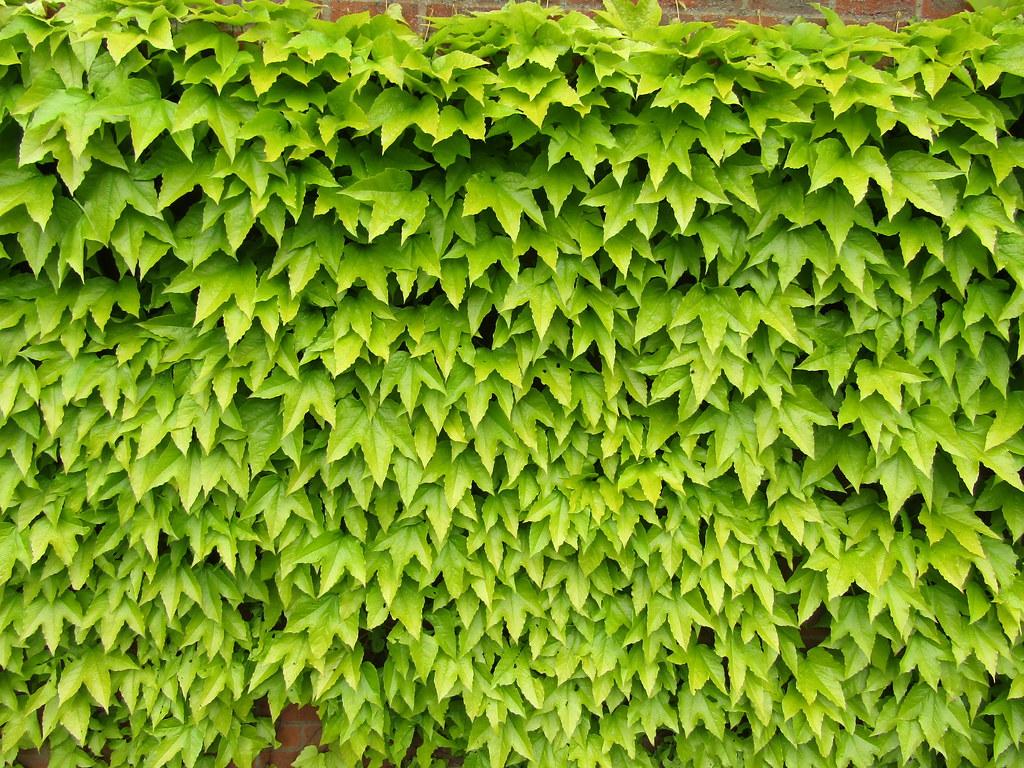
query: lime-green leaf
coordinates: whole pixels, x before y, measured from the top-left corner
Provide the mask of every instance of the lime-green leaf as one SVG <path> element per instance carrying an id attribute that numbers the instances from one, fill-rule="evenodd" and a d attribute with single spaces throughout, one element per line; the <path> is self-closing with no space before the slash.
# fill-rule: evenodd
<path id="1" fill-rule="evenodd" d="M 525 177 L 518 173 L 508 172 L 496 177 L 491 177 L 481 174 L 474 175 L 466 184 L 466 193 L 463 211 L 467 216 L 489 209 L 493 211 L 505 233 L 514 240 L 518 238 L 523 213 L 536 223 L 543 224 L 543 216 Z"/>

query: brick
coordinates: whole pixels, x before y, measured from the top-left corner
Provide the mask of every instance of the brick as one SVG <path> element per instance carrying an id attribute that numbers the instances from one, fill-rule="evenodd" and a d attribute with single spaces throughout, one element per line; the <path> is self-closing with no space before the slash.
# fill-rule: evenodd
<path id="1" fill-rule="evenodd" d="M 400 5 L 403 17 L 408 25 L 414 29 L 419 29 L 421 24 L 422 12 L 421 3 L 403 2 Z"/>
<path id="2" fill-rule="evenodd" d="M 966 1 L 962 0 L 922 0 L 921 15 L 924 18 L 943 18 L 958 13 L 967 9 Z"/>
<path id="3" fill-rule="evenodd" d="M 426 6 L 426 17 L 443 18 L 450 17 L 458 13 L 458 7 L 453 3 L 431 3 Z"/>
<path id="4" fill-rule="evenodd" d="M 272 752 L 270 764 L 276 768 L 291 768 L 296 758 L 301 750 L 297 748 L 291 748 L 287 749 L 277 749 Z"/>
<path id="5" fill-rule="evenodd" d="M 277 728 L 276 738 L 280 744 L 279 749 L 300 748 L 306 745 L 305 736 L 305 725 L 297 723 L 280 723 Z"/>
<path id="6" fill-rule="evenodd" d="M 765 25 L 770 25 L 799 16 L 816 19 L 821 16 L 812 5 L 804 0 L 749 0 L 745 3 L 738 3 L 727 0 L 661 0 L 665 20 L 698 21 L 711 21 L 716 23 L 727 24 L 737 21 L 745 21 Z"/>
<path id="7" fill-rule="evenodd" d="M 666 21 L 678 19 L 686 21 L 706 20 L 721 24 L 742 20 L 766 25 L 790 21 L 797 17 L 820 22 L 821 17 L 808 0 L 675 0 L 661 0 Z M 933 18 L 946 17 L 966 8 L 965 0 L 828 0 L 824 5 L 834 8 L 843 18 L 852 23 L 876 22 L 892 26 L 905 24 L 917 17 Z M 426 0 L 406 0 L 401 3 L 403 15 L 411 27 L 424 34 L 430 31 L 430 19 L 500 8 L 505 0 L 453 0 L 449 2 L 430 2 Z M 325 0 L 323 18 L 336 19 L 343 15 L 367 11 L 376 14 L 386 10 L 390 0 Z M 602 7 L 601 0 L 540 0 L 550 5 L 590 14 Z"/>
<path id="8" fill-rule="evenodd" d="M 716 18 L 743 15 L 743 6 L 731 0 L 677 0 L 670 0 L 662 3 L 664 9 L 676 9 L 680 17 L 703 18 Z"/>
<path id="9" fill-rule="evenodd" d="M 45 748 L 41 750 L 31 749 L 21 750 L 18 755 L 17 763 L 25 768 L 46 768 L 49 764 L 49 750 Z"/>
<path id="10" fill-rule="evenodd" d="M 343 16 L 364 12 L 381 13 L 386 10 L 386 4 L 381 0 L 333 0 L 325 3 L 322 12 L 323 19 L 334 20 Z"/>
<path id="11" fill-rule="evenodd" d="M 821 17 L 820 13 L 811 3 L 804 0 L 751 0 L 745 16 L 754 20 L 758 18 L 783 19 L 789 20 L 798 17 L 806 19 L 816 19 Z"/>
<path id="12" fill-rule="evenodd" d="M 316 708 L 311 706 L 306 706 L 300 707 L 291 703 L 281 712 L 280 721 L 284 723 L 319 723 L 320 721 Z"/>
<path id="13" fill-rule="evenodd" d="M 917 15 L 916 0 L 836 0 L 835 11 L 845 19 L 866 23 L 871 22 L 881 23 L 891 26 L 898 22 L 902 25 L 910 22 Z"/>
<path id="14" fill-rule="evenodd" d="M 567 10 L 582 13 L 589 16 L 593 16 L 594 12 L 604 9 L 603 3 L 598 0 L 578 0 L 567 5 Z M 665 18 L 669 18 L 669 14 L 665 13 Z"/>
<path id="15" fill-rule="evenodd" d="M 732 22 L 746 22 L 763 26 L 774 26 L 791 20 L 791 17 L 782 17 L 759 14 L 747 15 L 737 16 L 729 21 Z"/>
<path id="16" fill-rule="evenodd" d="M 312 745 L 319 745 L 322 736 L 323 728 L 321 723 L 317 722 L 316 724 L 306 724 L 303 728 L 303 739 L 305 744 Z"/>

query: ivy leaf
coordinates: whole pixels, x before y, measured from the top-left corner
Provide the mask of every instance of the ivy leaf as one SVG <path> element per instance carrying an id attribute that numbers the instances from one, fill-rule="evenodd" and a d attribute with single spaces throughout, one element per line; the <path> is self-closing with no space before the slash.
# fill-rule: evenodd
<path id="1" fill-rule="evenodd" d="M 374 482 L 379 486 L 383 485 L 389 471 L 391 458 L 395 446 L 388 430 L 388 425 L 380 419 L 374 418 L 369 421 L 359 440 L 363 450 L 363 454 L 372 474 Z"/>
<path id="2" fill-rule="evenodd" d="M 833 180 L 839 179 L 850 193 L 856 203 L 860 203 L 867 193 L 869 179 L 874 179 L 885 193 L 892 188 L 894 168 L 888 163 L 877 147 L 863 146 L 851 153 L 846 150 L 838 140 L 829 138 L 814 144 L 814 160 L 811 167 L 811 184 L 808 191 L 820 189 Z M 905 164 L 900 166 L 900 173 L 907 172 Z"/>
<path id="3" fill-rule="evenodd" d="M 919 490 L 918 477 L 912 462 L 904 453 L 900 452 L 883 463 L 880 468 L 880 480 L 886 496 L 890 516 L 895 517 L 910 496 Z"/>
<path id="4" fill-rule="evenodd" d="M 219 94 L 209 86 L 197 84 L 187 88 L 182 95 L 174 111 L 172 126 L 174 132 L 186 131 L 201 123 L 206 123 L 216 135 L 229 158 L 233 158 L 236 150 L 239 131 L 246 116 L 230 97 Z"/>
<path id="5" fill-rule="evenodd" d="M 85 232 L 87 237 L 102 243 L 109 242 L 114 227 L 126 207 L 130 205 L 141 213 L 156 216 L 155 196 L 151 187 L 147 187 L 144 182 L 136 182 L 125 171 L 109 168 L 97 173 L 91 174 L 78 190 L 88 226 Z"/>
<path id="6" fill-rule="evenodd" d="M 102 99 L 99 104 L 102 109 L 110 115 L 117 115 L 128 120 L 132 138 L 132 143 L 136 159 L 161 133 L 171 130 L 175 104 L 163 99 L 155 83 L 138 78 L 128 78 L 124 84 Z M 188 168 L 188 163 L 178 167 Z"/>
<path id="7" fill-rule="evenodd" d="M 94 650 L 83 659 L 83 671 L 82 680 L 93 699 L 105 710 L 109 710 L 112 692 L 111 678 L 106 660 L 99 651 Z"/>
<path id="8" fill-rule="evenodd" d="M 369 239 L 373 240 L 383 234 L 396 222 L 403 221 L 402 234 L 403 243 L 419 227 L 425 216 L 429 203 L 428 195 L 421 190 L 412 190 L 412 176 L 408 172 L 397 170 L 388 170 L 368 178 L 364 178 L 341 190 L 341 194 L 371 205 L 371 215 L 365 223 Z"/>
<path id="9" fill-rule="evenodd" d="M 0 216 L 23 204 L 30 217 L 41 227 L 45 227 L 50 217 L 53 206 L 55 181 L 53 177 L 33 173 L 29 168 L 19 168 L 13 160 L 0 161 Z"/>
<path id="10" fill-rule="evenodd" d="M 903 409 L 903 391 L 908 385 L 925 382 L 927 378 L 916 367 L 897 357 L 891 356 L 880 364 L 863 361 L 857 363 L 855 370 L 858 385 L 862 397 L 866 397 L 873 393 L 877 392 L 896 409 Z"/>
<path id="11" fill-rule="evenodd" d="M 84 155 L 90 138 L 104 122 L 104 111 L 89 92 L 76 88 L 52 91 L 33 109 L 29 127 L 32 128 L 56 122 L 63 128 L 71 155 L 76 158 Z"/>
<path id="12" fill-rule="evenodd" d="M 544 221 L 543 215 L 524 175 L 508 171 L 494 178 L 484 174 L 475 174 L 466 183 L 466 191 L 463 211 L 464 215 L 473 215 L 487 209 L 493 210 L 506 234 L 513 240 L 518 239 L 522 217 L 524 213 L 534 222 L 543 225 Z"/>
<path id="13" fill-rule="evenodd" d="M 414 126 L 432 136 L 437 132 L 440 113 L 437 103 L 429 96 L 420 97 L 405 91 L 393 88 L 382 90 L 366 114 L 369 125 L 381 131 L 381 146 L 386 151 L 408 127 Z"/>
<path id="14" fill-rule="evenodd" d="M 1020 434 L 1024 428 L 1024 396 L 1018 392 L 1013 392 L 1008 395 L 1006 402 L 1000 405 L 986 435 L 984 450 L 989 451 L 993 448 Z"/>
<path id="15" fill-rule="evenodd" d="M 596 13 L 598 17 L 608 21 L 613 26 L 629 34 L 655 27 L 660 23 L 662 15 L 661 7 L 658 3 L 652 0 L 605 0 L 603 10 Z"/>
<path id="16" fill-rule="evenodd" d="M 414 589 L 407 586 L 401 586 L 391 603 L 390 609 L 392 613 L 410 633 L 414 639 L 420 639 L 422 628 L 422 598 Z"/>
<path id="17" fill-rule="evenodd" d="M 894 154 L 889 160 L 888 165 L 892 175 L 892 191 L 883 188 L 883 197 L 891 217 L 908 201 L 919 209 L 943 218 L 951 216 L 955 207 L 955 199 L 951 185 L 942 185 L 942 181 L 962 176 L 962 172 L 938 158 L 915 151 L 904 151 Z"/>

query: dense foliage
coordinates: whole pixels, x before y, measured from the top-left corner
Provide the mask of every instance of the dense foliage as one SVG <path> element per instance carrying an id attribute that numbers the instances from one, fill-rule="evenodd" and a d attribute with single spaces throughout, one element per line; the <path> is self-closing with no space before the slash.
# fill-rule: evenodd
<path id="1" fill-rule="evenodd" d="M 991 9 L 898 31 L 802 23 L 780 29 L 658 23 L 657 7 L 613 4 L 595 20 L 529 5 L 437 22 L 427 42 L 388 15 L 323 22 L 300 0 L 221 7 L 205 0 L 76 0 L 63 6 L 4 1 L 0 18 L 0 760 L 45 742 L 56 766 L 247 765 L 274 734 L 255 702 L 315 704 L 329 752 L 303 754 L 301 765 L 433 764 L 824 766 L 1024 764 L 1024 555 L 1023 182 L 1024 26 L 1016 9 Z"/>

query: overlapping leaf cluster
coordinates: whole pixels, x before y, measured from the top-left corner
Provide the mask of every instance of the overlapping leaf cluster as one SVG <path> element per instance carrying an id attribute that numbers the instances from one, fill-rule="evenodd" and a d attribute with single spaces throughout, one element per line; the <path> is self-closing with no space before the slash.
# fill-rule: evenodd
<path id="1" fill-rule="evenodd" d="M 307 3 L 77 0 L 64 6 L 6 1 L 0 15 L 0 757 L 47 743 L 54 765 L 247 765 L 273 735 L 255 702 L 316 704 L 328 752 L 304 755 L 301 764 L 628 765 L 1012 765 L 1024 762 L 1024 584 L 1020 564 L 1024 518 L 1023 228 L 1024 27 L 1016 10 L 989 10 L 891 32 L 878 27 L 657 25 L 657 9 L 613 4 L 595 20 L 529 5 L 440 22 L 426 43 L 389 15 L 318 22 Z"/>

